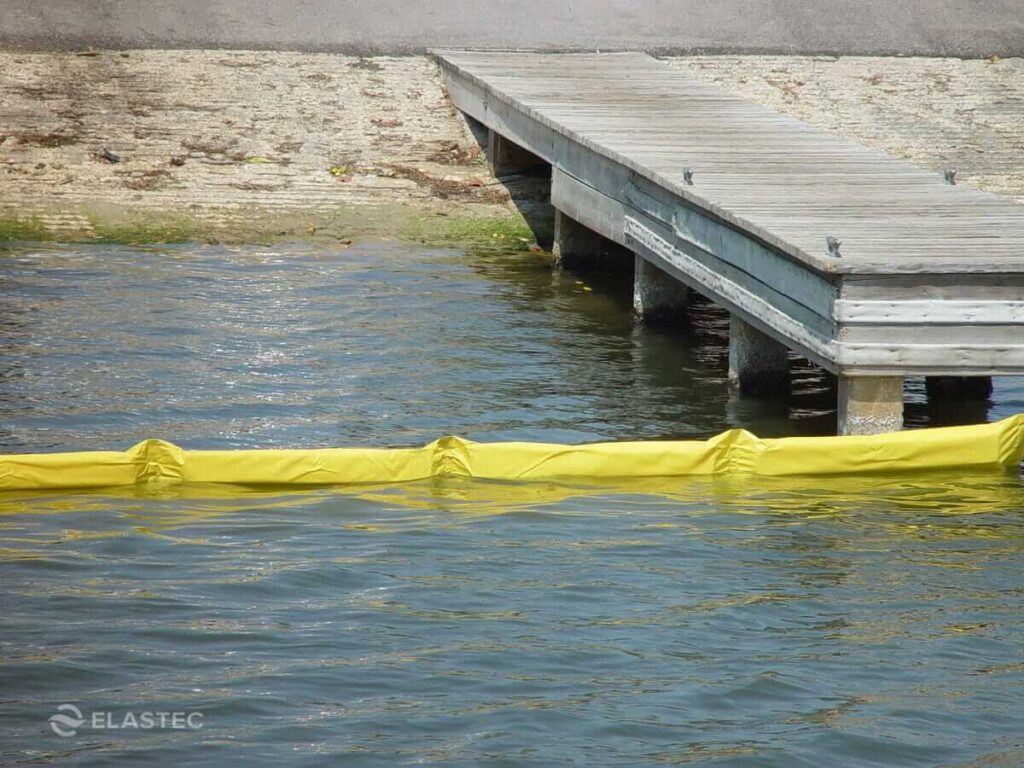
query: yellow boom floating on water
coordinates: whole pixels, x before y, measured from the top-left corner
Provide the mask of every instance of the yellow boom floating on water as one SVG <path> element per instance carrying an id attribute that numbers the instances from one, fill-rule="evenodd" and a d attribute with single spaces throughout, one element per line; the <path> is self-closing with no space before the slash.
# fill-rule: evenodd
<path id="1" fill-rule="evenodd" d="M 162 440 L 146 440 L 123 452 L 108 451 L 0 456 L 0 490 L 95 488 L 166 482 L 293 486 L 401 483 L 435 477 L 463 477 L 493 480 L 528 480 L 642 478 L 725 475 L 808 476 L 950 471 L 974 472 L 1018 470 L 1024 448 L 1024 414 L 990 424 L 909 431 L 872 436 L 761 438 L 736 428 L 705 441 L 622 442 L 570 445 L 518 442 L 476 443 L 449 436 L 417 448 L 373 449 L 349 448 L 321 449 L 189 451 Z"/>

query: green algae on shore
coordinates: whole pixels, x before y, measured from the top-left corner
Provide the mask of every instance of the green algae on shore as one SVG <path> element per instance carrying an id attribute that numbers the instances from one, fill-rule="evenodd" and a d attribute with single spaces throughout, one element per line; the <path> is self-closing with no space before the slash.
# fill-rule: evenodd
<path id="1" fill-rule="evenodd" d="M 48 229 L 37 216 L 24 217 L 26 218 L 6 217 L 0 217 L 0 243 L 14 241 L 52 241 L 56 238 L 54 233 Z"/>
<path id="2" fill-rule="evenodd" d="M 529 250 L 536 245 L 538 237 L 543 238 L 544 233 L 535 233 L 521 215 L 507 218 L 490 217 L 428 216 L 411 218 L 397 233 L 400 239 L 434 246 L 441 245 L 459 246 L 474 249 L 496 247 L 506 250 Z"/>
<path id="3" fill-rule="evenodd" d="M 194 220 L 184 216 L 173 216 L 148 214 L 144 216 L 134 216 L 121 221 L 104 219 L 94 216 L 90 218 L 96 236 L 82 239 L 86 242 L 117 244 L 177 243 L 203 238 L 198 236 L 200 228 Z"/>
<path id="4" fill-rule="evenodd" d="M 243 244 L 294 241 L 334 243 L 360 239 L 395 239 L 437 246 L 523 250 L 535 248 L 538 237 L 543 239 L 545 232 L 534 232 L 520 214 L 511 211 L 507 216 L 475 216 L 462 210 L 430 214 L 400 206 L 387 206 L 365 210 L 343 209 L 328 213 L 292 212 L 286 215 L 255 210 L 239 216 L 214 219 L 178 214 L 108 211 L 88 213 L 77 227 L 73 223 L 63 222 L 59 228 L 48 223 L 44 214 L 0 216 L 0 243 L 19 241 L 124 244 L 149 244 L 195 242 Z"/>

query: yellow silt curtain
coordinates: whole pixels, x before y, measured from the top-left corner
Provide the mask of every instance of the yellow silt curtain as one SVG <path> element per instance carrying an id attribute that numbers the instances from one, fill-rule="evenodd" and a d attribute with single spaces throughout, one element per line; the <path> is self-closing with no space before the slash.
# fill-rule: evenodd
<path id="1" fill-rule="evenodd" d="M 517 442 L 476 443 L 449 436 L 417 448 L 377 449 L 352 448 L 190 451 L 160 440 L 146 440 L 123 452 L 108 451 L 0 456 L 0 490 L 99 488 L 142 484 L 185 483 L 292 486 L 390 484 L 440 477 L 459 477 L 492 480 L 588 480 L 698 476 L 831 476 L 954 471 L 968 473 L 1013 471 L 1019 467 L 1024 446 L 1024 415 L 1017 415 L 991 424 L 907 431 L 874 436 L 759 438 L 743 430 L 730 430 L 706 441 L 621 442 L 574 445 Z"/>

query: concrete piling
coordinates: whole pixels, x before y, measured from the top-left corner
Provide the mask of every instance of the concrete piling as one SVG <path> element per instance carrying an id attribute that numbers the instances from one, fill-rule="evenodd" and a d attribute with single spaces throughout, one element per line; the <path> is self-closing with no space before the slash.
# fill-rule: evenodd
<path id="1" fill-rule="evenodd" d="M 636 321 L 660 323 L 679 320 L 683 317 L 689 303 L 689 290 L 686 285 L 637 254 L 635 255 L 634 272 L 633 316 Z"/>
<path id="2" fill-rule="evenodd" d="M 735 315 L 730 315 L 729 366 L 728 377 L 731 390 L 736 394 L 760 396 L 787 394 L 790 388 L 789 357 L 787 347 Z"/>

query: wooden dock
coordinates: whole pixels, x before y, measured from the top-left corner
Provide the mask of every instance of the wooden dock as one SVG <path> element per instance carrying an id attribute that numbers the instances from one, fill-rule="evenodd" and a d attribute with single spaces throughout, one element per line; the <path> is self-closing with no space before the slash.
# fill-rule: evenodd
<path id="1" fill-rule="evenodd" d="M 490 130 L 490 157 L 499 172 L 540 160 L 552 166 L 551 200 L 557 212 L 555 251 L 566 257 L 586 258 L 605 238 L 636 253 L 635 302 L 639 315 L 677 311 L 685 301 L 683 283 L 731 311 L 730 382 L 741 392 L 762 392 L 788 386 L 788 349 L 839 376 L 839 432 L 849 434 L 901 429 L 903 377 L 926 376 L 936 393 L 986 397 L 992 375 L 1024 374 L 1024 208 L 1004 198 L 956 183 L 955 174 L 935 174 L 728 94 L 644 54 L 561 54 L 436 51 L 453 104 Z"/>

